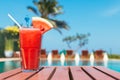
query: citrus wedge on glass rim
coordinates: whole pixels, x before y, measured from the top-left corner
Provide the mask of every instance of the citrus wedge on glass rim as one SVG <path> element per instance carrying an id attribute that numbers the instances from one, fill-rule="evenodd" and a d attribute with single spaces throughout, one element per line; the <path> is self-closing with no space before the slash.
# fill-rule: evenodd
<path id="1" fill-rule="evenodd" d="M 53 28 L 53 25 L 47 20 L 43 18 L 39 17 L 32 17 L 32 24 L 34 28 L 39 28 L 42 34 L 48 31 Z"/>

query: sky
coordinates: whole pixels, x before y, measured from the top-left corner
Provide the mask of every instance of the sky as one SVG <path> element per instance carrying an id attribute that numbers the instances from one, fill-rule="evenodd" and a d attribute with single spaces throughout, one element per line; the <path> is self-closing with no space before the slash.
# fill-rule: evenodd
<path id="1" fill-rule="evenodd" d="M 59 15 L 53 18 L 66 21 L 69 26 L 70 26 L 70 30 L 67 30 L 61 29 L 62 33 L 62 35 L 58 33 L 59 32 L 53 29 L 49 31 L 43 35 L 42 44 L 42 48 L 44 48 L 48 51 L 50 51 L 54 49 L 58 49 L 60 51 L 64 49 L 69 49 L 66 43 L 62 41 L 63 38 L 67 36 L 71 36 L 77 34 L 75 33 L 84 34 L 90 33 L 92 35 L 87 39 L 89 39 L 88 44 L 84 46 L 78 50 L 78 53 L 81 53 L 81 50 L 87 49 L 90 52 L 92 52 L 92 50 L 97 50 L 102 49 L 108 52 L 109 53 L 120 54 L 120 12 L 120 0 L 68 0 L 70 1 L 64 0 L 58 0 L 59 4 L 63 6 L 63 14 Z M 35 7 L 35 6 L 32 2 L 32 0 L 0 0 L 0 28 L 5 28 L 5 27 L 13 25 L 13 23 L 9 18 L 7 15 L 9 12 L 21 25 L 22 23 L 25 27 L 26 25 L 24 18 L 28 15 L 30 18 L 37 15 L 27 10 L 26 6 L 31 6 Z M 74 50 L 76 49 L 77 45 L 76 43 L 72 43 L 71 45 Z"/>

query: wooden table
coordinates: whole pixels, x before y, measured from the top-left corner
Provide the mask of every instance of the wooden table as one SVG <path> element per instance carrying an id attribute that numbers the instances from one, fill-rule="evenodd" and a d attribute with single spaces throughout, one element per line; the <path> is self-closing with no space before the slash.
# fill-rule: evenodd
<path id="1" fill-rule="evenodd" d="M 50 67 L 43 67 L 37 72 L 22 72 L 20 68 L 16 69 L 6 72 L 0 74 L 0 80 L 120 80 L 120 73 L 101 66 L 66 66 L 68 67 L 60 66 L 56 67 L 52 66 Z"/>

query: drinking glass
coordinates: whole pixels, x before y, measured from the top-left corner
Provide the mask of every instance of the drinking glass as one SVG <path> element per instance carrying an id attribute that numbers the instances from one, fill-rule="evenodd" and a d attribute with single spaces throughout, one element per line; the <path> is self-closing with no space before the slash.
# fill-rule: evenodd
<path id="1" fill-rule="evenodd" d="M 40 29 L 34 28 L 21 28 L 20 31 L 20 37 L 19 35 L 20 39 L 20 44 L 21 58 L 21 67 L 23 72 L 38 71 L 39 69 L 40 54 L 41 45 L 41 41 L 42 35 L 40 31 Z"/>

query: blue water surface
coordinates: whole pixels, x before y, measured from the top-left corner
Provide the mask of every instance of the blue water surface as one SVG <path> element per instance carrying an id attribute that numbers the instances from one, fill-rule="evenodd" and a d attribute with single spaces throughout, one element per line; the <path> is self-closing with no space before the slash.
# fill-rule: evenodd
<path id="1" fill-rule="evenodd" d="M 41 60 L 40 62 L 40 66 L 104 66 L 115 71 L 120 72 L 120 60 L 109 60 L 108 62 L 98 61 L 94 61 L 91 65 L 91 62 L 86 60 L 82 61 L 81 60 L 76 63 L 74 60 L 68 60 L 63 63 L 62 64 L 60 60 L 54 60 L 50 62 L 49 62 L 46 60 Z M 5 62 L 0 62 L 0 73 L 8 71 L 16 68 L 20 67 L 20 61 L 3 61 Z"/>

